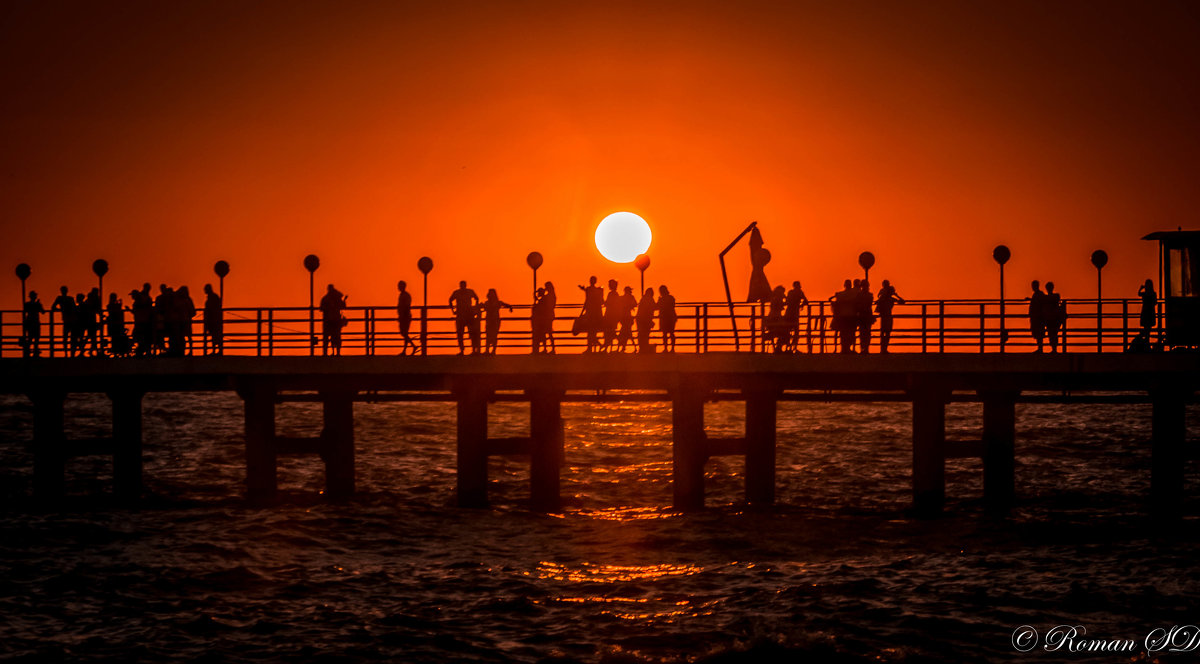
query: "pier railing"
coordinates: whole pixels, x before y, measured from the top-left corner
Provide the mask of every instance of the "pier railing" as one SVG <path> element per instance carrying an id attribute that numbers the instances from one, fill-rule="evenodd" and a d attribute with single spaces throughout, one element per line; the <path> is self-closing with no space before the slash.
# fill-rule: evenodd
<path id="1" fill-rule="evenodd" d="M 889 351 L 913 353 L 951 353 L 1031 352 L 1037 345 L 1030 331 L 1027 300 L 959 300 L 911 300 L 895 306 Z M 305 307 L 225 308 L 223 320 L 225 354 L 259 356 L 323 354 L 321 313 Z M 677 303 L 676 353 L 731 352 L 772 352 L 775 346 L 765 335 L 768 319 L 766 305 L 738 303 L 732 309 L 725 303 Z M 1066 300 L 1067 316 L 1060 332 L 1060 350 L 1068 352 L 1123 352 L 1142 331 L 1139 321 L 1141 299 Z M 370 306 L 345 308 L 346 325 L 341 330 L 342 355 L 397 355 L 405 347 L 394 306 Z M 455 317 L 447 306 L 414 307 L 410 335 L 422 354 L 458 354 Z M 829 302 L 814 302 L 802 308 L 798 328 L 794 328 L 794 353 L 833 353 L 840 349 Z M 529 305 L 515 305 L 513 312 L 504 311 L 497 346 L 502 354 L 531 353 L 533 344 Z M 572 323 L 581 313 L 581 305 L 558 305 L 552 334 L 555 353 L 579 353 L 587 348 L 587 333 L 571 334 Z M 22 356 L 22 311 L 0 311 L 0 357 Z M 61 357 L 68 354 L 60 314 L 42 315 L 40 347 L 41 357 Z M 192 321 L 188 352 L 197 356 L 213 350 L 199 315 Z M 871 328 L 870 352 L 880 351 L 880 325 L 877 319 Z M 651 337 L 656 353 L 664 349 L 657 315 Z M 626 345 L 626 352 L 637 351 L 636 330 Z M 1162 340 L 1159 328 L 1151 330 L 1151 344 Z M 485 325 L 480 321 L 481 342 L 486 343 Z M 464 335 L 467 352 L 471 351 L 470 335 Z M 126 331 L 132 331 L 127 314 Z"/>

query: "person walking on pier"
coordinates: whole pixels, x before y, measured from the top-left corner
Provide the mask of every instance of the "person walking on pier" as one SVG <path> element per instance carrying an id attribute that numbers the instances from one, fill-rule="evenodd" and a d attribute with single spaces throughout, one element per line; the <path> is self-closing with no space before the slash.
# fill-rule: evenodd
<path id="1" fill-rule="evenodd" d="M 874 298 L 868 281 L 865 279 L 860 282 L 860 290 L 856 297 L 856 323 L 858 328 L 860 349 L 861 354 L 869 354 L 872 331 L 875 320 L 872 308 Z"/>
<path id="2" fill-rule="evenodd" d="M 557 296 L 555 288 L 552 282 L 546 281 L 544 285 L 545 293 L 543 297 L 544 307 L 543 315 L 544 317 L 544 327 L 546 338 L 546 342 L 549 348 L 548 352 L 552 354 L 556 353 L 556 344 L 554 334 L 554 324 L 556 317 Z"/>
<path id="3" fill-rule="evenodd" d="M 75 328 L 76 316 L 76 301 L 69 294 L 68 286 L 60 286 L 60 295 L 53 301 L 50 312 L 51 318 L 51 325 L 53 329 L 53 316 L 55 311 L 61 311 L 61 338 L 64 355 L 71 357 L 73 332 Z M 54 342 L 52 329 L 50 342 L 52 346 Z"/>
<path id="4" fill-rule="evenodd" d="M 1146 344 L 1149 344 L 1152 330 L 1155 326 L 1157 321 L 1157 307 L 1158 297 L 1155 291 L 1153 279 L 1147 279 L 1143 285 L 1138 289 L 1138 294 L 1141 299 L 1141 307 L 1139 320 L 1142 331 L 1141 335 L 1144 339 Z"/>
<path id="5" fill-rule="evenodd" d="M 102 354 L 101 345 L 100 322 L 103 306 L 98 288 L 92 288 L 84 299 L 80 312 L 81 323 L 86 342 L 84 347 L 90 347 L 90 355 L 97 357 Z"/>
<path id="6" fill-rule="evenodd" d="M 186 354 L 191 354 L 193 333 L 193 322 L 196 312 L 196 308 L 187 285 L 182 285 L 176 292 L 174 300 L 177 319 L 175 330 L 177 348 L 175 356 L 182 356 Z"/>
<path id="7" fill-rule="evenodd" d="M 108 341 L 109 351 L 113 357 L 122 357 L 128 355 L 131 350 L 131 344 L 125 328 L 124 305 L 115 292 L 110 293 L 109 301 L 106 307 L 105 330 Z"/>
<path id="8" fill-rule="evenodd" d="M 222 355 L 224 350 L 223 337 L 223 304 L 220 297 L 210 283 L 204 286 L 205 298 L 202 320 L 204 331 L 211 344 L 211 354 Z"/>
<path id="9" fill-rule="evenodd" d="M 853 353 L 854 340 L 856 329 L 856 305 L 857 289 L 852 283 L 850 279 L 845 279 L 843 290 L 836 293 L 829 298 L 832 303 L 832 328 L 837 335 L 842 353 Z"/>
<path id="10" fill-rule="evenodd" d="M 1054 282 L 1046 282 L 1046 291 L 1043 301 L 1044 310 L 1043 317 L 1050 344 L 1050 353 L 1057 353 L 1059 348 L 1060 334 L 1065 322 L 1065 306 L 1062 302 L 1060 295 L 1054 292 Z"/>
<path id="11" fill-rule="evenodd" d="M 893 309 L 896 303 L 904 304 L 905 300 L 899 295 L 889 281 L 885 279 L 877 296 L 875 304 L 875 309 L 879 316 L 880 328 L 880 345 L 881 353 L 889 353 L 888 348 L 893 327 Z"/>
<path id="12" fill-rule="evenodd" d="M 585 353 L 596 352 L 599 348 L 599 334 L 603 326 L 603 308 L 604 298 L 603 291 L 597 284 L 598 278 L 591 275 L 588 286 L 579 285 L 585 296 L 581 313 L 573 325 L 572 334 L 587 333 L 587 347 Z"/>
<path id="13" fill-rule="evenodd" d="M 414 356 L 419 350 L 418 345 L 411 339 L 410 329 L 413 318 L 412 309 L 412 295 L 406 289 L 407 283 L 402 280 L 396 284 L 399 292 L 396 307 L 399 330 L 404 342 L 400 355 L 407 355 L 408 347 L 412 346 Z"/>
<path id="14" fill-rule="evenodd" d="M 71 353 L 72 357 L 83 356 L 86 350 L 85 342 L 87 325 L 85 308 L 86 296 L 82 293 L 77 293 L 75 297 L 74 318 L 71 327 Z"/>
<path id="15" fill-rule="evenodd" d="M 609 291 L 604 302 L 604 315 L 603 319 L 604 329 L 604 348 L 606 352 L 611 351 L 615 345 L 620 316 L 619 312 L 620 308 L 621 296 L 618 290 L 618 281 L 611 278 L 608 282 Z"/>
<path id="16" fill-rule="evenodd" d="M 23 357 L 40 357 L 40 340 L 41 334 L 40 317 L 45 311 L 36 291 L 31 291 L 27 302 L 23 304 L 22 337 L 20 343 L 22 349 Z"/>
<path id="17" fill-rule="evenodd" d="M 154 345 L 157 352 L 165 352 L 169 350 L 167 343 L 169 339 L 169 328 L 174 319 L 173 304 L 173 290 L 165 284 L 160 284 L 160 293 L 153 300 Z"/>
<path id="18" fill-rule="evenodd" d="M 796 352 L 799 337 L 800 315 L 800 308 L 808 304 L 808 300 L 803 291 L 799 281 L 793 281 L 792 289 L 787 292 L 785 300 L 784 320 L 787 339 L 785 343 L 789 352 Z"/>
<path id="19" fill-rule="evenodd" d="M 647 288 L 638 304 L 636 317 L 638 342 L 638 353 L 655 353 L 654 348 L 650 341 L 650 334 L 654 324 L 654 314 L 657 308 L 654 298 L 654 288 Z"/>
<path id="20" fill-rule="evenodd" d="M 480 307 L 486 315 L 485 325 L 486 339 L 485 354 L 496 354 L 498 346 L 498 336 L 501 322 L 500 309 L 505 306 L 509 312 L 513 312 L 513 307 L 499 299 L 496 289 L 488 289 L 485 302 Z"/>
<path id="21" fill-rule="evenodd" d="M 625 286 L 618 307 L 618 320 L 620 328 L 618 334 L 618 351 L 624 353 L 628 344 L 633 339 L 634 312 L 637 308 L 638 304 L 631 287 Z"/>
<path id="22" fill-rule="evenodd" d="M 459 356 L 465 354 L 464 338 L 464 331 L 470 335 L 473 354 L 480 354 L 479 321 L 479 299 L 472 289 L 467 288 L 467 282 L 464 280 L 459 282 L 459 288 L 452 293 L 449 299 L 449 304 L 456 320 L 456 332 L 459 351 Z"/>
<path id="23" fill-rule="evenodd" d="M 669 291 L 667 285 L 660 285 L 659 292 L 660 296 L 658 301 L 659 319 L 661 330 L 664 353 L 675 353 L 676 337 L 675 330 L 677 322 L 676 299 Z"/>
<path id="24" fill-rule="evenodd" d="M 1044 340 L 1046 332 L 1045 305 L 1046 296 L 1038 280 L 1033 280 L 1031 284 L 1032 292 L 1030 296 L 1026 298 L 1029 302 L 1028 311 L 1031 333 L 1037 344 L 1036 353 L 1042 353 Z"/>
<path id="25" fill-rule="evenodd" d="M 322 346 L 324 355 L 329 355 L 331 347 L 335 356 L 340 354 L 342 346 L 342 330 L 347 322 L 342 312 L 346 307 L 348 297 L 335 288 L 333 284 L 327 284 L 327 292 L 320 301 L 319 306 L 322 316 Z"/>

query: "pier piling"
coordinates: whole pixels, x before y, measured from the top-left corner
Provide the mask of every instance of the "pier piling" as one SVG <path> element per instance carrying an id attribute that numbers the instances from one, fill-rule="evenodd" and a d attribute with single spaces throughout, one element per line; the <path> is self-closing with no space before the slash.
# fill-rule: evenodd
<path id="1" fill-rule="evenodd" d="M 777 401 L 775 390 L 744 390 L 745 400 L 745 498 L 748 503 L 754 505 L 772 505 L 775 498 Z"/>
<path id="2" fill-rule="evenodd" d="M 987 509 L 996 512 L 1003 512 L 1012 506 L 1015 496 L 1015 405 L 1019 391 L 979 391 L 983 404 L 983 448 L 984 498 Z"/>
<path id="3" fill-rule="evenodd" d="M 563 423 L 561 415 L 562 391 L 546 388 L 537 388 L 527 391 L 530 401 L 530 502 L 532 509 L 545 512 L 555 512 L 561 508 L 560 483 L 560 468 L 563 456 Z"/>
<path id="4" fill-rule="evenodd" d="M 1152 405 L 1152 435 L 1151 508 L 1154 513 L 1161 515 L 1176 515 L 1180 510 L 1183 493 L 1186 433 L 1186 405 L 1189 394 L 1180 388 L 1167 387 L 1151 391 Z"/>
<path id="5" fill-rule="evenodd" d="M 244 401 L 244 418 L 247 474 L 247 496 L 252 501 L 268 501 L 275 498 L 277 490 L 277 454 L 275 444 L 275 389 L 271 386 L 255 383 L 239 389 L 239 393 Z"/>
<path id="6" fill-rule="evenodd" d="M 326 495 L 331 498 L 342 499 L 352 496 L 355 491 L 355 454 L 353 400 L 355 395 L 355 391 L 328 391 L 321 394 L 323 406 L 324 428 L 321 435 L 321 455 L 326 471 Z"/>
<path id="7" fill-rule="evenodd" d="M 945 406 L 950 393 L 947 389 L 934 385 L 922 385 L 912 390 L 913 444 L 913 509 L 918 516 L 935 516 L 941 513 L 945 500 Z"/>
<path id="8" fill-rule="evenodd" d="M 456 389 L 457 409 L 457 502 L 460 507 L 482 508 L 488 506 L 487 485 L 488 480 L 487 471 L 488 462 L 487 439 L 488 401 L 491 392 L 475 385 L 466 384 Z"/>
<path id="9" fill-rule="evenodd" d="M 44 390 L 28 395 L 33 403 L 34 431 L 34 497 L 40 502 L 50 502 L 60 499 L 65 493 L 64 405 L 66 394 L 60 391 Z"/>
<path id="10" fill-rule="evenodd" d="M 693 385 L 680 385 L 673 390 L 672 398 L 673 442 L 673 492 L 675 509 L 686 511 L 701 510 L 704 505 L 704 467 L 707 460 L 706 435 L 704 429 L 704 391 Z"/>

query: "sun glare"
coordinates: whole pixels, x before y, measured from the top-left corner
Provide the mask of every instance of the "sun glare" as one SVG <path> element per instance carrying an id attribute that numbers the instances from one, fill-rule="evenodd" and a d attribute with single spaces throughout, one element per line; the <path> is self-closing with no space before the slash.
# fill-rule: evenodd
<path id="1" fill-rule="evenodd" d="M 608 260 L 619 263 L 630 263 L 639 255 L 645 253 L 651 244 L 652 234 L 649 226 L 643 218 L 631 212 L 616 212 L 605 217 L 598 225 L 595 234 L 595 244 L 600 253 Z"/>

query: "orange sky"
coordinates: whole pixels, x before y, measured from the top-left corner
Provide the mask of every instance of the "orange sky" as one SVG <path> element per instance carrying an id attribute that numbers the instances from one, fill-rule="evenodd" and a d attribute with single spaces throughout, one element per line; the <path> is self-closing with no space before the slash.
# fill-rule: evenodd
<path id="1" fill-rule="evenodd" d="M 60 283 L 80 291 L 91 285 L 90 261 L 102 256 L 113 266 L 105 286 L 125 292 L 144 281 L 189 284 L 198 293 L 218 258 L 231 262 L 227 306 L 306 303 L 305 253 L 321 255 L 318 285 L 333 281 L 358 305 L 392 303 L 397 278 L 418 285 L 417 257 L 432 256 L 431 302 L 442 303 L 460 278 L 513 302 L 529 301 L 528 251 L 544 253 L 544 270 L 570 302 L 589 274 L 634 282 L 636 269 L 603 260 L 591 242 L 596 223 L 611 211 L 628 210 L 645 216 L 655 232 L 649 283 L 668 283 L 681 301 L 723 298 L 716 255 L 750 220 L 758 220 L 774 259 L 766 271 L 773 283 L 800 278 L 810 296 L 826 297 L 857 271 L 856 255 L 870 249 L 879 259 L 872 280 L 890 278 L 909 299 L 994 296 L 997 276 L 990 249 L 1001 241 L 1013 248 L 1008 293 L 1022 296 L 1031 277 L 1055 281 L 1066 297 L 1094 296 L 1093 249 L 1107 249 L 1106 295 L 1135 297 L 1138 284 L 1158 271 L 1156 246 L 1137 239 L 1149 231 L 1191 226 L 1200 174 L 1200 15 L 1188 4 L 1006 3 L 983 9 L 972 3 L 388 3 L 82 3 L 77 7 L 5 2 L 0 25 L 0 266 L 33 265 L 30 286 L 48 296 Z M 749 265 L 743 245 L 731 259 L 734 294 L 744 296 Z M 19 282 L 11 276 L 3 307 L 15 308 Z"/>

